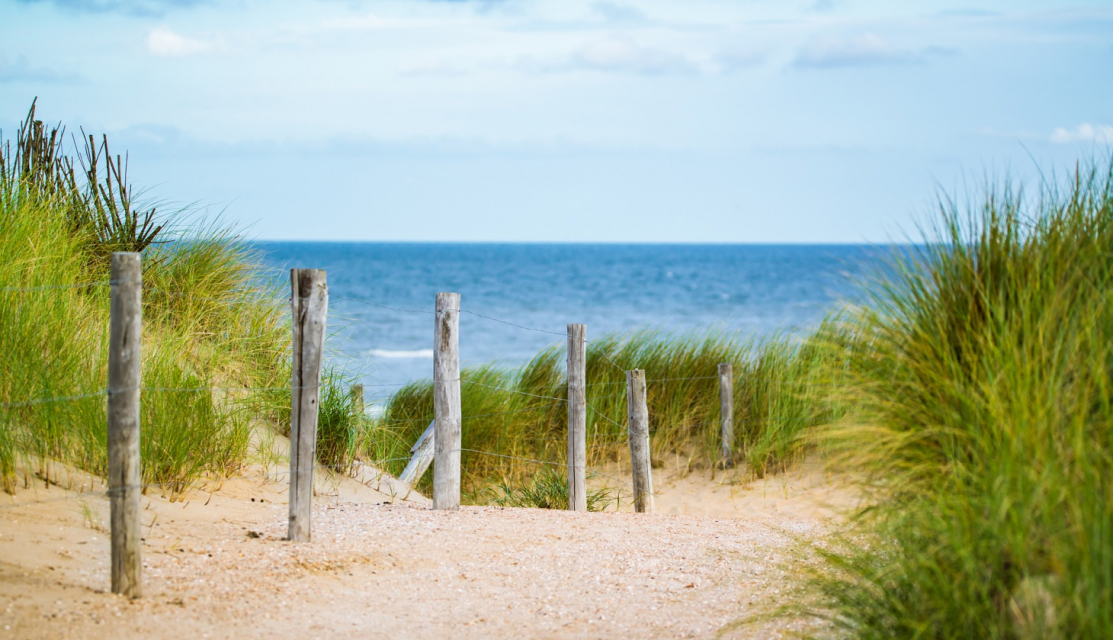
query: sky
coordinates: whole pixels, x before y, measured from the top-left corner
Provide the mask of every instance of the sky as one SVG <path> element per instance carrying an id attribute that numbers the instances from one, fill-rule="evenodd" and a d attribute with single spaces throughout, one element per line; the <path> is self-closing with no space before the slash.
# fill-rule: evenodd
<path id="1" fill-rule="evenodd" d="M 374 241 L 869 243 L 912 238 L 941 192 L 962 198 L 1005 176 L 1031 184 L 1069 169 L 1079 159 L 1108 157 L 1113 147 L 1113 2 L 768 0 L 621 1 L 617 0 L 301 0 L 0 0 L 0 128 L 8 139 L 36 96 L 39 118 L 91 133 L 107 133 L 113 152 L 128 152 L 131 180 L 165 208 L 189 207 L 261 239 Z"/>

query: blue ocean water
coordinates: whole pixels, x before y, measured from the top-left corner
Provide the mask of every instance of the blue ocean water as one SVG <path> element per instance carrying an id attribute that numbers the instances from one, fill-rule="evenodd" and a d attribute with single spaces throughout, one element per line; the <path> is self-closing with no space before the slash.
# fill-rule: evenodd
<path id="1" fill-rule="evenodd" d="M 814 325 L 825 313 L 857 291 L 853 280 L 875 264 L 880 250 L 876 246 L 752 245 L 488 244 L 258 242 L 269 266 L 284 269 L 294 267 L 327 269 L 330 294 L 330 347 L 334 357 L 356 372 L 376 395 L 388 395 L 394 385 L 432 376 L 433 312 L 436 292 L 460 292 L 462 310 L 551 333 L 523 329 L 465 313 L 460 316 L 460 348 L 463 367 L 494 361 L 506 366 L 522 365 L 548 345 L 563 344 L 567 322 L 586 323 L 589 340 L 607 333 L 646 329 L 680 333 L 713 329 L 745 336 L 798 331 Z"/>

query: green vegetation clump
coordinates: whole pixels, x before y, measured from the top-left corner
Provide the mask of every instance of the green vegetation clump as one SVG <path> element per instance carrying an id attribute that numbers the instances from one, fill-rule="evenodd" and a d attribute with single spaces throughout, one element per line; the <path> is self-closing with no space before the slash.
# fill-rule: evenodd
<path id="1" fill-rule="evenodd" d="M 108 155 L 106 142 L 94 147 L 90 138 L 79 161 L 64 154 L 64 131 L 35 121 L 34 107 L 15 139 L 0 147 L 0 354 L 0 486 L 11 493 L 17 487 L 17 463 L 46 481 L 56 480 L 58 462 L 102 476 L 107 474 L 106 394 L 109 313 L 108 258 L 113 251 L 142 251 L 144 323 L 141 456 L 143 484 L 176 497 L 201 477 L 231 475 L 243 465 L 249 453 L 251 411 L 262 399 L 250 389 L 288 385 L 288 331 L 283 328 L 285 312 L 276 293 L 260 286 L 254 255 L 227 230 L 202 224 L 185 225 L 181 217 L 156 215 L 154 208 L 138 209 L 126 177 L 126 162 Z"/>
<path id="2" fill-rule="evenodd" d="M 784 468 L 804 452 L 806 428 L 832 421 L 841 410 L 829 378 L 839 367 L 827 359 L 847 357 L 825 347 L 827 340 L 775 338 L 762 343 L 741 344 L 718 334 L 695 337 L 662 336 L 647 331 L 624 336 L 606 336 L 587 344 L 587 463 L 593 467 L 628 458 L 626 385 L 625 370 L 639 368 L 646 371 L 652 454 L 657 461 L 667 455 L 680 455 L 693 467 L 707 467 L 718 461 L 720 412 L 717 369 L 720 363 L 734 363 L 734 392 L 735 452 L 757 476 Z M 465 486 L 476 492 L 497 482 L 526 487 L 541 462 L 562 464 L 566 455 L 567 383 L 563 367 L 564 349 L 558 346 L 545 350 L 521 369 L 505 370 L 486 365 L 462 371 L 463 469 Z M 376 453 L 382 459 L 403 457 L 433 418 L 432 381 L 425 380 L 408 385 L 390 398 L 376 423 L 382 438 L 391 437 Z M 385 465 L 397 475 L 406 463 L 402 460 Z"/>
<path id="3" fill-rule="evenodd" d="M 874 505 L 860 520 L 869 543 L 831 557 L 837 569 L 824 583 L 835 618 L 854 637 L 869 638 L 1113 638 L 1113 166 L 1078 168 L 1068 186 L 1047 186 L 1034 198 L 1006 186 L 991 190 L 977 208 L 965 211 L 945 200 L 933 245 L 898 257 L 892 276 L 872 286 L 873 303 L 845 323 L 854 341 L 847 389 L 856 411 L 830 434 L 850 466 L 866 474 Z"/>
<path id="4" fill-rule="evenodd" d="M 491 504 L 506 507 L 553 509 L 563 510 L 569 508 L 568 477 L 554 469 L 550 468 L 534 475 L 529 485 L 522 487 L 515 487 L 505 480 L 496 487 L 489 488 Z M 621 503 L 621 491 L 610 488 L 588 489 L 586 498 L 588 511 L 592 512 L 603 511 L 613 502 L 618 509 Z"/>

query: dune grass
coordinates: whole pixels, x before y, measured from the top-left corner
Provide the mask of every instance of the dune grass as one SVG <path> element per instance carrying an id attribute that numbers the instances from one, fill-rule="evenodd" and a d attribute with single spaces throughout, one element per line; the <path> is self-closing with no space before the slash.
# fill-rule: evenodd
<path id="1" fill-rule="evenodd" d="M 249 450 L 251 408 L 258 402 L 250 388 L 288 385 L 288 331 L 283 328 L 284 310 L 275 292 L 260 287 L 253 254 L 232 233 L 218 226 L 190 223 L 182 217 L 156 215 L 153 208 L 138 208 L 126 180 L 126 165 L 107 156 L 107 142 L 77 162 L 63 151 L 64 131 L 34 121 L 34 110 L 17 136 L 0 150 L 0 354 L 0 485 L 9 492 L 15 490 L 17 463 L 22 455 L 27 473 L 54 480 L 55 461 L 106 476 L 106 385 L 109 293 L 107 256 L 117 250 L 142 251 L 144 268 L 144 333 L 141 448 L 144 484 L 176 497 L 200 477 L 231 475 L 245 462 Z"/>
<path id="2" fill-rule="evenodd" d="M 487 490 L 491 504 L 506 507 L 554 509 L 567 509 L 569 500 L 567 474 L 550 467 L 535 474 L 527 486 L 515 487 L 505 480 Z M 617 509 L 621 507 L 621 491 L 612 487 L 603 487 L 588 490 L 586 498 L 588 512 L 603 511 L 613 503 Z"/>
<path id="3" fill-rule="evenodd" d="M 1047 185 L 1031 199 L 1009 186 L 991 187 L 978 206 L 966 209 L 944 200 L 933 243 L 919 254 L 899 256 L 892 277 L 872 284 L 873 303 L 845 324 L 861 348 L 853 349 L 847 391 L 856 411 L 829 435 L 849 466 L 868 475 L 875 505 L 860 521 L 867 545 L 852 545 L 830 556 L 836 570 L 822 581 L 834 619 L 851 635 L 862 638 L 1113 638 L 1113 170 L 1113 163 L 1079 168 L 1066 186 Z"/>
<path id="4" fill-rule="evenodd" d="M 652 457 L 658 462 L 665 456 L 681 456 L 691 468 L 706 468 L 717 461 L 719 442 L 718 363 L 734 363 L 735 452 L 756 476 L 784 468 L 804 451 L 804 431 L 810 426 L 831 421 L 839 411 L 829 377 L 838 366 L 821 366 L 835 351 L 820 348 L 816 338 L 777 337 L 761 343 L 740 343 L 724 335 L 678 336 L 641 332 L 623 336 L 607 336 L 590 342 L 587 349 L 587 461 L 592 467 L 627 458 L 625 370 L 637 368 L 646 370 Z M 563 465 L 566 453 L 566 383 L 563 348 L 553 346 L 519 369 L 507 370 L 485 366 L 462 371 L 463 467 L 465 486 L 476 499 L 484 500 L 484 488 L 494 485 L 525 489 L 541 468 L 536 460 Z M 375 451 L 382 458 L 404 457 L 433 417 L 432 383 L 428 380 L 413 383 L 392 395 L 375 424 L 390 443 Z M 393 473 L 401 472 L 404 460 L 386 464 Z"/>

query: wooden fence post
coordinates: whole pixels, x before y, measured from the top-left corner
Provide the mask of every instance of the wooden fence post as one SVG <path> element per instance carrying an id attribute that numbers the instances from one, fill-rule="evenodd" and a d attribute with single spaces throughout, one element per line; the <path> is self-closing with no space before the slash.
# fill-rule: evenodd
<path id="1" fill-rule="evenodd" d="M 421 478 L 433 460 L 435 449 L 434 445 L 435 437 L 435 426 L 436 422 L 434 419 L 410 449 L 411 457 L 407 465 L 398 479 L 412 488 Z"/>
<path id="2" fill-rule="evenodd" d="M 317 432 L 319 396 L 324 338 L 326 329 L 328 298 L 326 271 L 314 269 L 291 269 L 293 334 L 292 345 L 293 356 L 290 445 L 290 473 L 288 541 L 308 542 L 311 537 L 311 513 Z"/>
<path id="3" fill-rule="evenodd" d="M 567 430 L 568 510 L 587 512 L 586 468 L 586 326 L 582 324 L 567 324 Z"/>
<path id="4" fill-rule="evenodd" d="M 350 386 L 350 396 L 352 411 L 353 415 L 357 417 L 363 417 L 365 412 L 365 401 L 363 384 L 355 384 Z"/>
<path id="5" fill-rule="evenodd" d="M 433 508 L 439 510 L 457 510 L 460 504 L 461 476 L 461 451 L 462 433 L 458 327 L 460 303 L 460 293 L 437 293 L 436 300 L 434 362 L 434 408 L 435 418 L 434 441 L 434 473 Z"/>
<path id="6" fill-rule="evenodd" d="M 720 400 L 720 433 L 721 437 L 720 466 L 724 469 L 732 468 L 734 464 L 733 453 L 734 437 L 733 424 L 733 379 L 732 364 L 728 363 L 718 364 Z"/>
<path id="7" fill-rule="evenodd" d="M 633 494 L 634 505 L 637 512 L 653 513 L 654 503 L 651 469 L 651 459 L 645 376 L 644 369 L 627 371 L 628 429 L 628 436 L 631 454 Z"/>
<path id="8" fill-rule="evenodd" d="M 115 252 L 111 257 L 110 326 L 107 426 L 108 448 L 108 494 L 110 499 L 111 549 L 111 592 L 133 598 L 139 598 L 142 592 L 140 503 L 141 487 L 140 436 L 140 403 L 142 324 L 142 271 L 140 254 L 135 252 Z"/>

